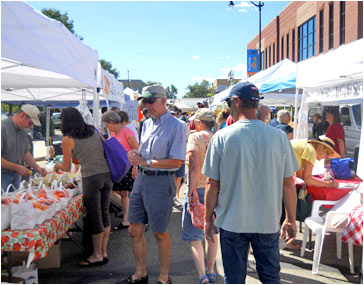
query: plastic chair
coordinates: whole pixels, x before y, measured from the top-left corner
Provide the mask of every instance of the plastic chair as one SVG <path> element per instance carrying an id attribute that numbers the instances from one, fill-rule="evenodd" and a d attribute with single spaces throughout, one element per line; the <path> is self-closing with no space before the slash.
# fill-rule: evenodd
<path id="1" fill-rule="evenodd" d="M 347 217 L 351 209 L 354 208 L 359 200 L 359 193 L 355 191 L 352 191 L 342 199 L 335 201 L 315 200 L 313 203 L 311 216 L 305 219 L 305 225 L 303 241 L 300 256 L 303 258 L 310 228 L 315 233 L 316 237 L 315 242 L 313 262 L 312 270 L 312 274 L 318 274 L 320 261 L 325 234 L 327 232 L 336 232 L 337 259 L 341 259 L 341 253 L 342 245 L 341 238 L 345 229 Z M 353 245 L 352 243 L 348 243 L 349 262 L 350 268 L 350 273 L 354 275 Z M 337 205 L 329 211 L 326 216 L 319 216 L 319 208 L 324 205 Z"/>

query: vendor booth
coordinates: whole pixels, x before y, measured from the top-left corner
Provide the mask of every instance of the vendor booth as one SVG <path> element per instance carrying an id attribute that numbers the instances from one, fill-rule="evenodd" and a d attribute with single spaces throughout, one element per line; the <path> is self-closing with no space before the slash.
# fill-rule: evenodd
<path id="1" fill-rule="evenodd" d="M 297 64 L 297 88 L 303 88 L 303 93 L 298 120 L 298 128 L 294 138 L 307 138 L 308 134 L 308 105 L 314 103 L 318 103 L 327 105 L 354 104 L 361 104 L 361 118 L 363 118 L 363 57 L 362 52 L 364 48 L 364 41 L 361 39 L 356 41 L 342 46 L 325 54 L 302 61 Z M 363 129 L 361 126 L 361 134 L 359 156 L 357 175 L 364 179 L 364 150 Z"/>

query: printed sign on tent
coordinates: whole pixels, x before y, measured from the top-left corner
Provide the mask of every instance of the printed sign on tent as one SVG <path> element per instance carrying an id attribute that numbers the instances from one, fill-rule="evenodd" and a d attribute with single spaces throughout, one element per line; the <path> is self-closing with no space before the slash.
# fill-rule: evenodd
<path id="1" fill-rule="evenodd" d="M 107 71 L 102 69 L 101 79 L 103 91 L 103 97 L 107 98 L 108 100 L 117 101 L 121 103 L 122 105 L 125 101 L 125 98 L 123 90 L 123 84 L 117 80 L 116 80 L 114 76 Z"/>

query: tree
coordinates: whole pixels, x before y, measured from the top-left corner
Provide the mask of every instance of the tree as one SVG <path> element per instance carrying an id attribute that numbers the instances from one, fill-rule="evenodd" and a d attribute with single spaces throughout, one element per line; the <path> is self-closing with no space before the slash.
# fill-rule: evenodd
<path id="1" fill-rule="evenodd" d="M 177 97 L 178 90 L 177 89 L 172 83 L 170 87 L 169 85 L 166 89 L 167 98 L 170 99 L 176 99 Z"/>
<path id="2" fill-rule="evenodd" d="M 62 13 L 58 10 L 51 8 L 47 9 L 42 9 L 42 13 L 48 17 L 52 19 L 54 19 L 60 22 L 73 34 L 78 38 L 83 41 L 83 37 L 75 33 L 73 25 L 73 20 L 69 19 L 67 11 L 66 13 Z"/>
<path id="3" fill-rule="evenodd" d="M 110 73 L 114 75 L 117 80 L 119 76 L 119 70 L 118 72 L 116 68 L 113 68 L 111 63 L 103 59 L 100 59 L 99 61 L 101 65 L 104 70 L 108 70 Z"/>
<path id="4" fill-rule="evenodd" d="M 184 98 L 201 98 L 208 97 L 208 95 L 211 91 L 210 90 L 210 84 L 208 81 L 204 80 L 199 84 L 200 83 L 196 83 L 193 85 L 188 85 L 186 89 L 189 91 L 185 94 Z"/>

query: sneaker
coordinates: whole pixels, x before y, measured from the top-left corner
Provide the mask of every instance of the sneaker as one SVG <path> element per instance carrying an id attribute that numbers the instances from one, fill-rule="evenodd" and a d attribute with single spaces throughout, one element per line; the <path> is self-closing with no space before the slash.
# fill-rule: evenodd
<path id="1" fill-rule="evenodd" d="M 175 197 L 173 201 L 174 206 L 177 207 L 181 207 L 182 205 L 176 197 Z"/>
<path id="2" fill-rule="evenodd" d="M 248 273 L 252 273 L 256 272 L 256 265 L 255 260 L 248 259 L 247 267 L 247 271 Z"/>

